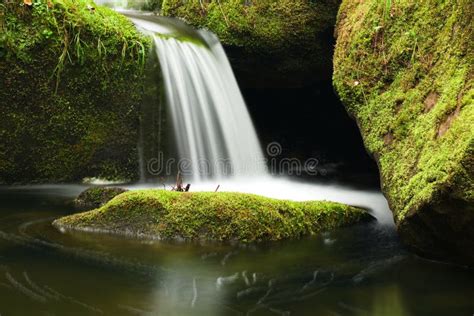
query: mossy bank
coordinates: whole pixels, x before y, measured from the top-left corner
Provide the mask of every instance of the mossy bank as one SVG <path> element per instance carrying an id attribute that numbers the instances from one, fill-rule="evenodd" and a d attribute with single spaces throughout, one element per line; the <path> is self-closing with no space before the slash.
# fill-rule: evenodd
<path id="1" fill-rule="evenodd" d="M 107 8 L 98 7 L 90 0 L 34 0 L 30 6 L 19 0 L 0 3 L 0 183 L 77 181 L 89 176 L 113 179 L 134 179 L 138 177 L 137 140 L 142 68 L 150 42 L 136 31 L 133 25 L 124 17 Z"/>
<path id="2" fill-rule="evenodd" d="M 199 1 L 164 0 L 162 4 L 162 15 L 178 17 L 197 27 L 205 27 L 216 33 L 225 47 L 230 60 L 241 84 L 250 87 L 272 87 L 279 86 L 286 87 L 307 85 L 318 80 L 331 78 L 333 38 L 332 34 L 340 1 L 336 0 L 319 0 L 315 1 L 299 0 L 270 0 L 248 1 L 223 0 Z"/>
<path id="3" fill-rule="evenodd" d="M 296 202 L 272 199 L 249 194 L 223 192 L 219 193 L 200 192 L 194 193 L 184 193 L 161 190 L 143 190 L 123 193 L 116 197 L 99 209 L 64 217 L 54 221 L 53 225 L 62 230 L 79 230 L 114 233 L 163 239 L 207 240 L 252 242 L 268 240 L 272 241 L 314 234 L 322 230 L 329 230 L 372 218 L 367 212 L 361 209 L 333 202 Z"/>
<path id="4" fill-rule="evenodd" d="M 473 26 L 473 6 L 470 0 L 450 1 L 346 1 L 341 4 L 336 31 L 337 41 L 334 62 L 334 84 L 341 99 L 349 112 L 357 121 L 364 139 L 366 148 L 377 160 L 380 170 L 383 190 L 390 203 L 402 240 L 413 249 L 427 255 L 445 260 L 454 260 L 465 263 L 474 264 L 474 164 L 474 152 Z"/>

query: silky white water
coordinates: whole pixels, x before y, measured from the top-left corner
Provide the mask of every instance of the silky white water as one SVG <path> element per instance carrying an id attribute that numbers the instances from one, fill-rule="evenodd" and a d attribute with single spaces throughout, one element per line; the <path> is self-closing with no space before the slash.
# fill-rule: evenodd
<path id="1" fill-rule="evenodd" d="M 264 175 L 266 171 L 264 157 L 254 127 L 228 60 L 222 46 L 215 35 L 203 30 L 197 32 L 198 37 L 182 39 L 163 35 L 162 26 L 152 22 L 134 18 L 133 20 L 136 25 L 152 33 L 163 76 L 167 106 L 170 113 L 179 157 L 178 165 L 181 172 L 194 181 L 209 178 Z"/>

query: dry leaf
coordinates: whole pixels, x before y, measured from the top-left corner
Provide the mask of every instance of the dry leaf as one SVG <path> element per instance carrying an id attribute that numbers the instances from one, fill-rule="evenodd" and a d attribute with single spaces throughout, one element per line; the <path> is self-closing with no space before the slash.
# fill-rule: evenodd
<path id="1" fill-rule="evenodd" d="M 25 0 L 23 1 L 25 5 L 30 6 L 32 6 L 32 0 Z"/>

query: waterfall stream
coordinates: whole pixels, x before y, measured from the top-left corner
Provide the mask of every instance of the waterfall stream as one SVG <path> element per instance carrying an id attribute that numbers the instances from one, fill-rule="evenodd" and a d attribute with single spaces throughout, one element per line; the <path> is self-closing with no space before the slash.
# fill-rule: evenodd
<path id="1" fill-rule="evenodd" d="M 140 28 L 151 34 L 161 67 L 167 108 L 171 118 L 179 158 L 178 167 L 181 172 L 196 181 L 207 178 L 222 178 L 234 176 L 261 176 L 266 174 L 265 161 L 256 132 L 228 60 L 221 44 L 215 35 L 205 30 L 195 31 L 193 38 L 190 31 L 184 36 L 180 34 L 176 37 L 169 35 L 164 25 L 132 16 L 132 21 Z"/>

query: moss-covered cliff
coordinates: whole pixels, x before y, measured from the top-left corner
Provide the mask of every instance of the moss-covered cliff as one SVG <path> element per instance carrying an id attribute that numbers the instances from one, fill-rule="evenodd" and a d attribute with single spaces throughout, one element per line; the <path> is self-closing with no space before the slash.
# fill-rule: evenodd
<path id="1" fill-rule="evenodd" d="M 295 86 L 304 85 L 319 79 L 330 78 L 332 69 L 332 32 L 335 22 L 339 0 L 319 0 L 315 1 L 299 0 L 263 0 L 255 1 L 225 0 L 197 1 L 165 0 L 162 4 L 162 15 L 180 17 L 195 26 L 207 28 L 216 33 L 225 47 L 234 68 L 241 83 L 250 86 Z"/>
<path id="2" fill-rule="evenodd" d="M 138 172 L 136 146 L 138 138 L 138 108 L 141 91 L 140 80 L 144 58 L 149 42 L 137 32 L 132 24 L 124 17 L 106 8 L 96 7 L 92 1 L 82 0 L 34 0 L 30 6 L 19 0 L 0 3 L 0 183 L 27 182 L 75 181 L 87 176 L 134 179 Z"/>
<path id="3" fill-rule="evenodd" d="M 474 263 L 474 155 L 474 137 L 473 22 L 474 8 L 470 0 L 446 1 L 362 1 L 346 0 L 341 4 L 336 31 L 337 43 L 334 60 L 334 84 L 349 113 L 357 120 L 367 149 L 378 160 L 383 188 L 395 217 L 400 235 L 407 245 L 422 253 L 436 257 Z"/>

